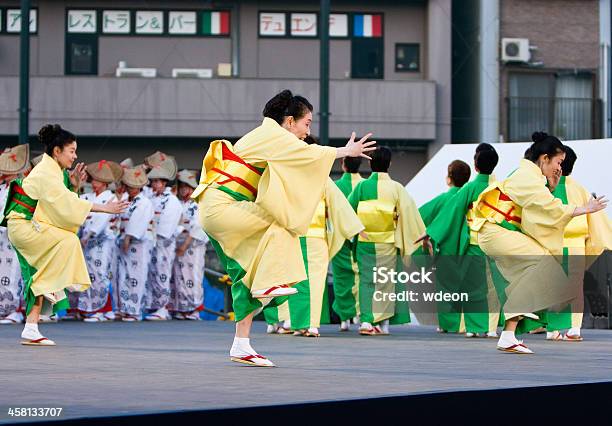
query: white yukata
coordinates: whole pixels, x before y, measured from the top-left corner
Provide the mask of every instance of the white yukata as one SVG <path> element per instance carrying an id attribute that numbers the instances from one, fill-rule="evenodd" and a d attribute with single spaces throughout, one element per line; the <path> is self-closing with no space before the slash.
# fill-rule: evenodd
<path id="1" fill-rule="evenodd" d="M 5 317 L 19 310 L 23 294 L 23 282 L 19 263 L 15 252 L 9 241 L 8 236 L 7 228 L 0 226 L 0 318 Z M 4 183 L 0 185 L 0 209 L 4 209 L 8 193 L 8 184 Z"/>
<path id="2" fill-rule="evenodd" d="M 83 248 L 85 258 L 91 281 L 90 288 L 78 296 L 78 309 L 83 312 L 94 313 L 106 306 L 109 294 L 110 273 L 115 244 L 115 239 L 110 229 L 111 215 L 103 213 L 95 212 L 88 215 L 81 229 L 81 237 L 88 237 L 87 241 Z M 105 190 L 101 194 L 89 193 L 81 195 L 81 198 L 96 204 L 107 204 L 116 198 L 110 190 Z"/>
<path id="3" fill-rule="evenodd" d="M 120 238 L 121 215 L 117 214 L 118 215 L 109 215 L 111 216 L 109 221 L 107 233 L 112 236 L 113 241 L 109 276 L 111 289 L 112 301 L 111 299 L 113 311 L 118 311 L 119 303 L 119 296 L 117 282 L 118 284 L 118 268 L 120 252 L 120 248 L 116 241 Z M 110 201 L 123 201 L 128 199 L 128 195 L 125 191 L 119 199 L 115 193 Z"/>
<path id="4" fill-rule="evenodd" d="M 154 211 L 151 201 L 140 193 L 134 198 L 126 211 L 120 215 L 121 219 L 120 236 L 117 242 L 119 248 L 118 267 L 118 276 L 119 312 L 135 317 L 140 318 L 143 312 L 147 277 L 151 250 L 154 239 L 153 227 Z M 124 239 L 128 235 L 132 237 L 127 253 L 121 249 Z"/>
<path id="5" fill-rule="evenodd" d="M 155 216 L 154 220 L 155 226 L 155 244 L 152 251 L 148 274 L 145 309 L 153 311 L 166 307 L 170 299 L 170 281 L 174 261 L 176 254 L 176 236 L 182 213 L 182 206 L 177 197 L 172 193 L 170 188 L 166 188 L 161 195 L 155 195 L 151 200 L 154 207 Z"/>
<path id="6" fill-rule="evenodd" d="M 183 245 L 188 236 L 194 238 L 183 256 L 176 256 L 173 268 L 173 273 L 170 285 L 170 302 L 168 306 L 170 311 L 188 313 L 194 311 L 203 304 L 203 285 L 206 245 L 209 237 L 203 232 L 198 220 L 198 204 L 193 200 L 181 201 L 183 210 L 181 223 L 176 241 L 177 248 Z"/>

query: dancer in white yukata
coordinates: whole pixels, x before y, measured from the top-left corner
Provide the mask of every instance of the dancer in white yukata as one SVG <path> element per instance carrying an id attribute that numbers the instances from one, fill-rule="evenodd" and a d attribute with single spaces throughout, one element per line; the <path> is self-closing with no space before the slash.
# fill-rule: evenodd
<path id="1" fill-rule="evenodd" d="M 172 157 L 161 162 L 150 171 L 148 176 L 153 194 L 151 201 L 154 207 L 155 217 L 154 221 L 155 227 L 155 244 L 152 251 L 147 283 L 146 298 L 146 308 L 150 314 L 145 317 L 146 320 L 164 320 L 171 319 L 167 307 L 170 300 L 170 281 L 174 261 L 176 254 L 176 236 L 182 213 L 182 208 L 181 204 L 168 186 L 169 182 L 175 179 L 177 170 L 176 163 Z"/>
<path id="2" fill-rule="evenodd" d="M 112 260 L 115 244 L 115 236 L 110 228 L 111 222 L 116 216 L 103 213 L 90 213 L 81 229 L 81 241 L 92 285 L 84 292 L 78 294 L 78 308 L 85 322 L 99 322 L 107 320 L 102 310 L 108 302 Z M 123 173 L 122 167 L 117 163 L 110 161 L 102 160 L 95 163 L 89 164 L 86 169 L 93 192 L 83 194 L 81 198 L 96 204 L 105 204 L 112 201 L 116 201 L 115 195 L 108 189 L 108 185 L 119 180 Z"/>
<path id="3" fill-rule="evenodd" d="M 0 226 L 0 324 L 15 324 L 24 322 L 24 316 L 20 311 L 23 289 L 23 282 L 19 263 L 15 252 L 8 238 L 7 228 Z M 29 168 L 29 144 L 22 144 L 5 150 L 0 156 L 0 216 L 3 212 L 8 194 L 9 183 Z"/>
<path id="4" fill-rule="evenodd" d="M 118 274 L 117 289 L 119 296 L 119 310 L 123 321 L 140 321 L 144 310 L 144 303 L 149 261 L 152 245 L 154 241 L 153 226 L 154 210 L 151 201 L 142 194 L 141 190 L 147 183 L 147 177 L 145 168 L 140 166 L 135 168 L 125 169 L 122 181 L 127 187 L 127 191 L 131 204 L 121 216 L 120 236 L 117 241 L 120 251 L 118 262 Z"/>
<path id="5" fill-rule="evenodd" d="M 156 151 L 156 152 L 144 158 L 144 165 L 149 173 L 151 171 L 155 168 L 160 167 L 162 163 L 168 163 L 163 167 L 168 167 L 169 170 L 175 169 L 173 173 L 175 176 L 178 168 L 175 157 L 164 153 L 160 151 Z M 151 199 L 155 196 L 154 192 L 150 185 L 143 187 L 142 192 L 147 198 Z"/>
<path id="6" fill-rule="evenodd" d="M 198 220 L 198 205 L 190 196 L 198 185 L 197 172 L 188 170 L 182 170 L 177 174 L 178 188 L 178 196 L 183 208 L 182 219 L 176 241 L 176 257 L 174 263 L 172 278 L 170 284 L 170 302 L 167 306 L 175 319 L 200 320 L 198 309 L 203 305 L 203 282 L 205 262 L 206 245 L 209 237 L 203 232 Z"/>

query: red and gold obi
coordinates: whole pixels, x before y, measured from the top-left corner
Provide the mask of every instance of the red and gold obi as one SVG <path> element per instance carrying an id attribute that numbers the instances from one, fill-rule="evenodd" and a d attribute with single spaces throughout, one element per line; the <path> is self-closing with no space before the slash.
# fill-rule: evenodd
<path id="1" fill-rule="evenodd" d="M 191 197 L 196 200 L 208 187 L 212 186 L 225 192 L 237 200 L 255 201 L 259 182 L 267 164 L 263 162 L 257 165 L 247 163 L 239 156 L 234 151 L 231 143 L 225 140 L 218 140 L 212 142 L 203 162 L 202 174 L 201 181 Z"/>
<path id="2" fill-rule="evenodd" d="M 481 215 L 489 221 L 494 222 L 508 229 L 521 232 L 521 223 L 522 211 L 521 207 L 516 204 L 505 194 L 499 188 L 495 188 L 483 194 L 477 207 Z M 473 213 L 471 217 L 468 217 L 468 220 L 474 221 L 476 215 Z"/>

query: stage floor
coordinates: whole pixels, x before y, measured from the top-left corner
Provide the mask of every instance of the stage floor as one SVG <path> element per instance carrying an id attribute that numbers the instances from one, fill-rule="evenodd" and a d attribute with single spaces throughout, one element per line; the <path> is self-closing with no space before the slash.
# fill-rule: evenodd
<path id="1" fill-rule="evenodd" d="M 0 422 L 48 420 L 52 419 L 7 417 L 9 407 L 63 407 L 62 419 L 170 411 L 283 404 L 452 391 L 491 389 L 608 381 L 612 378 L 612 330 L 584 330 L 585 342 L 546 342 L 543 335 L 527 336 L 525 340 L 537 354 L 529 356 L 505 354 L 495 350 L 496 339 L 468 339 L 462 336 L 437 334 L 431 327 L 400 326 L 391 328 L 392 336 L 369 337 L 357 335 L 356 331 L 341 334 L 335 326 L 324 326 L 319 339 L 265 334 L 265 323 L 255 322 L 252 345 L 276 363 L 278 368 L 252 368 L 229 362 L 228 350 L 232 340 L 233 323 L 209 321 L 193 322 L 173 321 L 150 323 L 103 323 L 91 324 L 72 322 L 40 325 L 41 331 L 59 344 L 55 347 L 30 347 L 19 345 L 19 336 L 22 326 L 0 326 L 0 371 L 2 395 L 0 399 Z"/>

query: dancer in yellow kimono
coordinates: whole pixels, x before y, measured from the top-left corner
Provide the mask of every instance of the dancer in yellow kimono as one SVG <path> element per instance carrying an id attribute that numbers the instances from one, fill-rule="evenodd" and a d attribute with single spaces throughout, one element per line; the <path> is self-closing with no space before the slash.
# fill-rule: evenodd
<path id="1" fill-rule="evenodd" d="M 584 308 L 583 289 L 585 269 L 606 249 L 612 249 L 612 224 L 606 213 L 601 211 L 596 213 L 575 217 L 569 222 L 564 231 L 563 250 L 564 259 L 571 285 L 577 286 L 578 297 L 574 300 L 560 312 L 546 312 L 547 340 L 582 341 L 581 330 Z M 561 165 L 562 175 L 552 194 L 566 204 L 585 205 L 591 197 L 590 193 L 570 176 L 572 172 L 577 157 L 572 148 L 565 146 L 566 156 Z M 563 335 L 562 330 L 567 330 Z"/>
<path id="2" fill-rule="evenodd" d="M 90 212 L 119 213 L 128 206 L 126 202 L 112 202 L 98 205 L 79 198 L 76 192 L 85 176 L 84 164 L 78 164 L 72 173 L 66 172 L 75 163 L 77 145 L 75 136 L 58 125 L 46 125 L 39 131 L 39 139 L 46 148 L 42 160 L 23 181 L 18 179 L 12 182 L 4 212 L 9 238 L 18 255 L 22 271 L 27 319 L 22 335 L 22 344 L 43 346 L 56 345 L 53 341 L 42 336 L 38 329 L 38 321 L 42 308 L 51 305 L 55 311 L 65 308 L 67 303 L 65 288 L 81 291 L 85 290 L 91 285 L 80 242 L 76 233 Z"/>
<path id="3" fill-rule="evenodd" d="M 360 334 L 367 335 L 389 334 L 388 325 L 408 323 L 410 319 L 407 301 L 396 301 L 389 297 L 392 293 L 401 293 L 406 289 L 404 284 L 380 277 L 383 273 L 401 273 L 403 262 L 408 263 L 409 256 L 419 247 L 414 242 L 425 231 L 425 227 L 414 202 L 401 183 L 392 180 L 388 173 L 391 160 L 391 151 L 384 147 L 378 147 L 372 154 L 371 165 L 372 175 L 357 185 L 349 197 L 349 201 L 357 213 L 365 228 L 365 235 L 360 234 L 356 246 L 356 255 L 359 271 Z"/>
<path id="4" fill-rule="evenodd" d="M 307 275 L 307 279 L 299 283 L 295 287 L 299 292 L 279 307 L 268 307 L 263 311 L 268 322 L 277 322 L 284 320 L 283 332 L 290 323 L 290 329 L 295 331 L 294 335 L 310 337 L 320 337 L 319 328 L 321 323 L 329 323 L 329 306 L 327 293 L 327 276 L 329 261 L 337 253 L 347 240 L 352 238 L 364 229 L 348 201 L 332 180 L 328 179 L 325 185 L 325 189 L 305 236 L 299 237 Z M 304 142 L 311 143 L 317 143 L 313 137 L 307 137 Z"/>
<path id="5" fill-rule="evenodd" d="M 299 238 L 306 233 L 319 203 L 334 160 L 346 156 L 365 156 L 375 142 L 366 142 L 370 134 L 356 142 L 354 133 L 345 147 L 336 148 L 306 144 L 301 140 L 309 134 L 312 120 L 312 105 L 304 98 L 285 90 L 269 100 L 263 111 L 264 119 L 261 125 L 244 136 L 233 145 L 226 141 L 213 141 L 204 159 L 201 181 L 191 197 L 199 201 L 200 222 L 233 282 L 232 287 L 233 304 L 236 318 L 236 333 L 230 353 L 230 360 L 254 366 L 275 366 L 270 360 L 257 353 L 250 345 L 249 337 L 253 316 L 274 298 L 295 294 L 296 290 L 292 286 L 306 279 Z"/>
<path id="6" fill-rule="evenodd" d="M 340 327 L 340 331 L 349 331 L 351 319 L 357 323 L 358 307 L 358 271 L 356 262 L 353 260 L 351 245 L 349 241 L 345 241 L 341 248 L 332 259 L 334 299 L 332 308 L 340 318 L 341 322 Z M 336 184 L 345 197 L 348 197 L 357 184 L 363 180 L 359 173 L 359 169 L 361 162 L 361 158 L 345 157 L 342 162 L 343 174 Z"/>
<path id="7" fill-rule="evenodd" d="M 483 191 L 474 205 L 474 217 L 471 223 L 471 229 L 477 232 L 480 248 L 490 257 L 494 259 L 501 273 L 508 283 L 504 291 L 506 299 L 503 309 L 506 322 L 497 345 L 498 350 L 511 353 L 528 354 L 534 353 L 515 337 L 515 330 L 522 317 L 538 319 L 534 312 L 555 307 L 561 307 L 577 297 L 578 286 L 570 284 L 566 274 L 555 256 L 560 256 L 563 251 L 563 231 L 572 218 L 605 209 L 607 201 L 604 197 L 592 198 L 581 205 L 570 204 L 564 205 L 560 199 L 554 197 L 546 186 L 546 180 L 561 172 L 561 164 L 565 157 L 565 146 L 555 137 L 537 131 L 532 138 L 534 142 L 514 172 L 504 181 L 495 183 Z"/>

